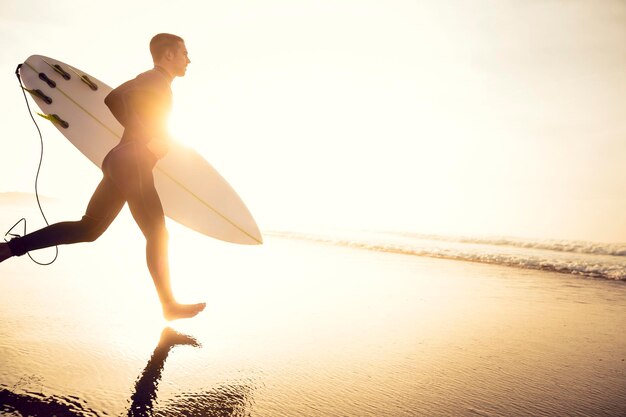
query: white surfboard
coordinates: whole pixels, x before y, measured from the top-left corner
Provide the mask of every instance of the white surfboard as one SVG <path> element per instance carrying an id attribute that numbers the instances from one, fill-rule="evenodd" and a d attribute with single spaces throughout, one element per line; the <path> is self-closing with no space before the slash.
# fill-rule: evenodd
<path id="1" fill-rule="evenodd" d="M 156 164 L 154 171 L 155 184 L 166 215 L 177 222 L 203 234 L 225 241 L 241 244 L 262 244 L 262 236 L 255 221 L 246 206 L 234 190 L 214 168 L 198 153 L 177 143 L 173 143 L 167 155 Z M 104 99 L 112 89 L 100 80 L 76 68 L 57 60 L 35 54 L 26 60 L 19 71 L 25 87 L 44 114 L 71 143 L 100 168 L 106 154 L 119 142 L 123 132 L 123 128 L 104 104 Z"/>

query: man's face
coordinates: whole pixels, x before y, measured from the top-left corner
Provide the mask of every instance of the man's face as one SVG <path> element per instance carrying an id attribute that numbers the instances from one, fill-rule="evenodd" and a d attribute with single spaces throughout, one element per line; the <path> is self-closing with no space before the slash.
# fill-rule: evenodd
<path id="1" fill-rule="evenodd" d="M 191 62 L 188 57 L 188 52 L 184 42 L 179 42 L 179 46 L 176 50 L 172 55 L 171 60 L 171 68 L 174 73 L 172 75 L 181 77 L 185 75 L 187 65 Z"/>

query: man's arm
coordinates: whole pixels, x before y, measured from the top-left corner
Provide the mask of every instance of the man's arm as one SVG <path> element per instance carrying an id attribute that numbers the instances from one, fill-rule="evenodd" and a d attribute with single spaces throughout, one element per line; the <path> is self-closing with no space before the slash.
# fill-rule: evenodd
<path id="1" fill-rule="evenodd" d="M 105 103 L 115 117 L 125 129 L 135 131 L 149 142 L 149 147 L 159 158 L 167 152 L 167 144 L 171 139 L 166 124 L 170 109 L 171 101 L 169 90 L 163 88 L 163 84 L 154 81 L 154 79 L 138 77 L 121 85 L 112 91 L 105 99 Z"/>
<path id="2" fill-rule="evenodd" d="M 118 121 L 124 128 L 128 128 L 128 108 L 127 104 L 129 99 L 129 94 L 132 90 L 133 79 L 121 85 L 110 92 L 106 97 L 104 101 L 107 106 Z"/>

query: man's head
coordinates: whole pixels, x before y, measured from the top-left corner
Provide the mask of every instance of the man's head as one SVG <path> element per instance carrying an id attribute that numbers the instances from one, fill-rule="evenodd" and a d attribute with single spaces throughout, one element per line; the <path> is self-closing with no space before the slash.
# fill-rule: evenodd
<path id="1" fill-rule="evenodd" d="M 181 37 L 171 34 L 161 33 L 154 36 L 150 42 L 150 51 L 155 65 L 159 65 L 165 69 L 174 77 L 179 76 L 181 77 L 185 75 L 187 65 L 191 62 L 188 57 L 188 53 L 184 41 Z"/>

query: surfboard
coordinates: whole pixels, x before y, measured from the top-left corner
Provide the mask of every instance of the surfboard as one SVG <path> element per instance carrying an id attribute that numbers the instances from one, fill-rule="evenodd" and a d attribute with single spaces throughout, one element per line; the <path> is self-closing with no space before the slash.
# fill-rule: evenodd
<path id="1" fill-rule="evenodd" d="M 225 241 L 240 244 L 261 244 L 263 240 L 257 224 L 243 201 L 223 177 L 196 151 L 174 141 L 166 156 L 158 161 L 153 171 L 156 188 L 161 199 L 166 216 L 187 227 L 208 236 Z M 32 55 L 21 65 L 20 74 L 24 87 L 30 94 L 41 111 L 40 115 L 46 118 L 81 152 L 96 165 L 101 168 L 105 156 L 119 142 L 123 132 L 123 128 L 104 104 L 104 99 L 112 89 L 102 81 L 77 68 L 55 59 L 39 55 Z"/>

